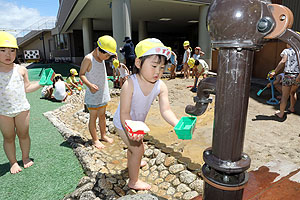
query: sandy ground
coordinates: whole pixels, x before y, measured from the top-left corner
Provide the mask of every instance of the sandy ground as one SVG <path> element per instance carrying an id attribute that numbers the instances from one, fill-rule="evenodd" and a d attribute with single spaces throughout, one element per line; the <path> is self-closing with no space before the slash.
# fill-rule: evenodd
<path id="1" fill-rule="evenodd" d="M 250 170 L 257 168 L 270 161 L 278 159 L 291 161 L 296 164 L 300 165 L 300 133 L 299 129 L 300 119 L 300 106 L 298 101 L 296 105 L 296 114 L 287 114 L 285 120 L 279 120 L 273 115 L 280 106 L 272 106 L 265 103 L 271 96 L 270 92 L 266 91 L 258 98 L 255 93 L 261 88 L 258 86 L 252 86 L 250 95 L 247 119 L 246 132 L 244 144 L 244 152 L 250 156 L 251 160 L 251 165 Z M 172 127 L 164 121 L 160 114 L 157 100 L 153 104 L 146 120 L 146 124 L 150 127 L 150 135 L 164 143 L 168 146 L 171 146 L 178 151 L 182 152 L 183 156 L 189 157 L 193 162 L 203 164 L 202 154 L 205 149 L 211 146 L 212 141 L 214 110 L 214 102 L 210 104 L 206 112 L 201 116 L 197 117 L 197 121 L 192 140 L 179 140 L 176 135 Z M 172 80 L 162 79 L 167 84 L 169 91 L 169 98 L 171 107 L 173 111 L 179 119 L 183 116 L 189 116 L 184 112 L 186 105 L 193 104 L 193 98 L 197 94 L 191 92 L 187 86 L 193 85 L 193 79 L 183 80 L 185 79 L 177 78 Z M 114 97 L 108 106 L 108 110 L 114 113 L 119 102 L 119 97 Z"/>

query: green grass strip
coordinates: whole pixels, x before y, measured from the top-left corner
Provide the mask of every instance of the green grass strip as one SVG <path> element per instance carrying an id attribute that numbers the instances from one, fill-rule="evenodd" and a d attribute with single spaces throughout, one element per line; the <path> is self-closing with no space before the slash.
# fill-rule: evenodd
<path id="1" fill-rule="evenodd" d="M 40 99 L 41 89 L 37 91 L 26 95 L 31 105 L 30 129 L 31 143 L 31 148 L 30 157 L 34 159 L 34 165 L 15 175 L 10 174 L 9 169 L 10 167 L 2 145 L 0 149 L 0 199 L 11 200 L 26 200 L 30 199 L 33 200 L 37 199 L 50 200 L 62 199 L 64 195 L 74 191 L 80 179 L 84 174 L 83 170 L 71 147 L 66 143 L 61 135 L 56 129 L 42 114 L 45 112 L 53 110 L 63 105 L 62 103 L 57 103 L 42 99 Z M 18 141 L 16 138 L 17 159 L 21 165 L 21 153 Z M 3 142 L 3 138 L 1 135 L 0 140 L 1 145 Z"/>

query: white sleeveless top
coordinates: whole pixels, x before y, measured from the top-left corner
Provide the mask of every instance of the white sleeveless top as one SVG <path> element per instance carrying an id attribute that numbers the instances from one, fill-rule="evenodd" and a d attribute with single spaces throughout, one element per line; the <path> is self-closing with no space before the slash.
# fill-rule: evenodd
<path id="1" fill-rule="evenodd" d="M 14 64 L 14 68 L 9 72 L 5 73 L 6 72 L 0 72 L 0 115 L 10 115 L 17 114 L 23 111 L 26 111 L 30 109 L 30 105 L 26 97 L 24 82 L 23 76 L 18 72 L 20 65 Z"/>
<path id="2" fill-rule="evenodd" d="M 119 71 L 121 79 L 122 78 L 123 78 L 129 75 L 126 70 L 125 67 L 124 69 L 122 65 L 124 64 L 120 64 L 120 68 L 119 66 L 117 70 Z"/>
<path id="3" fill-rule="evenodd" d="M 160 81 L 162 80 L 158 80 L 155 84 L 150 94 L 146 96 L 143 93 L 140 87 L 135 73 L 128 78 L 132 79 L 134 88 L 133 91 L 131 103 L 131 108 L 130 115 L 132 120 L 145 122 L 146 117 L 150 109 L 151 105 L 154 100 L 160 93 Z M 120 103 L 119 105 L 115 114 L 114 113 L 113 122 L 117 129 L 123 129 L 122 126 L 120 118 Z"/>
<path id="4" fill-rule="evenodd" d="M 65 99 L 66 95 L 67 95 L 64 81 L 57 81 L 55 84 L 55 88 L 54 97 L 55 99 L 61 101 Z"/>
<path id="5" fill-rule="evenodd" d="M 86 55 L 89 56 L 92 62 L 92 66 L 90 71 L 85 73 L 86 77 L 88 81 L 98 86 L 99 90 L 95 93 L 93 94 L 88 87 L 86 90 L 85 97 L 85 103 L 91 105 L 97 105 L 109 102 L 110 101 L 110 97 L 108 83 L 105 63 L 103 60 L 101 63 L 96 60 L 93 56 L 91 52 L 90 54 Z"/>

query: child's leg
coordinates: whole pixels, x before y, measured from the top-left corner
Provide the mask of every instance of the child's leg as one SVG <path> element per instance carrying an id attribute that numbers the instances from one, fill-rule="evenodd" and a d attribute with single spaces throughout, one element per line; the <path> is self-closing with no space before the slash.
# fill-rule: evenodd
<path id="1" fill-rule="evenodd" d="M 3 137 L 3 145 L 5 153 L 9 161 L 11 166 L 10 171 L 13 174 L 20 172 L 22 170 L 18 164 L 16 158 L 16 154 L 15 139 L 16 135 L 15 128 L 14 118 L 1 115 L 0 116 L 0 129 L 2 133 Z"/>
<path id="2" fill-rule="evenodd" d="M 295 107 L 294 109 L 297 99 L 297 97 L 296 92 L 298 88 L 298 86 L 294 85 L 291 87 L 290 96 L 290 104 L 289 111 L 291 112 L 295 112 Z"/>
<path id="3" fill-rule="evenodd" d="M 101 136 L 101 140 L 105 141 L 109 143 L 112 143 L 113 141 L 113 139 L 108 137 L 106 134 L 106 119 L 105 114 L 106 110 L 106 106 L 101 107 L 98 111 L 98 115 L 97 113 L 99 120 L 99 125 Z"/>
<path id="4" fill-rule="evenodd" d="M 282 86 L 282 98 L 280 102 L 280 112 L 275 114 L 277 115 L 277 116 L 281 118 L 283 118 L 285 109 L 286 109 L 287 102 L 289 97 L 291 87 L 289 86 Z"/>
<path id="5" fill-rule="evenodd" d="M 27 168 L 33 165 L 33 161 L 29 158 L 30 146 L 31 140 L 30 142 L 29 130 L 29 126 L 30 110 L 22 112 L 20 114 L 15 117 L 15 120 L 16 130 L 19 140 L 20 146 L 22 153 L 22 158 L 24 166 L 24 168 Z"/>
<path id="6" fill-rule="evenodd" d="M 98 110 L 90 110 L 89 108 L 90 119 L 89 117 L 89 122 L 88 127 L 89 125 L 89 131 L 91 135 L 92 139 L 92 142 L 95 147 L 99 149 L 101 149 L 105 147 L 99 140 L 96 130 L 96 122 Z"/>
<path id="7" fill-rule="evenodd" d="M 139 169 L 141 165 L 141 160 L 144 153 L 144 147 L 143 142 L 142 140 L 138 142 L 136 141 L 130 140 L 128 136 L 124 131 L 117 128 L 117 132 L 124 142 L 128 147 L 127 154 L 127 163 L 129 175 L 129 178 L 128 187 L 138 190 L 149 190 L 152 186 L 138 179 L 139 173 Z"/>

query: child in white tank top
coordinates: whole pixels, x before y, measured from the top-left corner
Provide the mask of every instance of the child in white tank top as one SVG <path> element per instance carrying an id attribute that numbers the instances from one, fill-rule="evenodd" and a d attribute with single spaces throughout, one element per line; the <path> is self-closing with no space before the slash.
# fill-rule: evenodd
<path id="1" fill-rule="evenodd" d="M 114 140 L 106 135 L 106 119 L 105 114 L 107 105 L 110 100 L 110 96 L 106 71 L 105 60 L 108 60 L 111 56 L 116 55 L 117 44 L 114 38 L 110 36 L 106 35 L 98 38 L 97 45 L 99 46 L 87 55 L 85 57 L 82 62 L 79 75 L 81 80 L 87 87 L 84 100 L 87 107 L 89 111 L 89 129 L 92 139 L 92 143 L 96 148 L 101 149 L 105 147 L 100 141 L 96 131 L 96 121 L 99 117 L 99 123 L 101 138 L 101 140 L 110 143 Z"/>
<path id="2" fill-rule="evenodd" d="M 167 85 L 159 79 L 162 76 L 166 62 L 170 58 L 171 54 L 170 50 L 162 44 L 160 40 L 153 38 L 140 41 L 136 46 L 135 50 L 137 57 L 135 61 L 135 65 L 139 73 L 131 75 L 127 81 L 124 84 L 121 91 L 120 99 L 120 103 L 114 116 L 114 124 L 118 133 L 128 147 L 127 156 L 128 162 L 127 162 L 129 174 L 129 178 L 128 187 L 138 190 L 147 190 L 152 187 L 148 184 L 138 179 L 139 167 L 145 165 L 146 163 L 141 161 L 143 154 L 144 154 L 143 135 L 132 135 L 127 133 L 126 129 L 124 129 L 125 125 L 125 120 L 131 120 L 144 122 L 153 101 L 158 95 L 159 99 L 159 104 L 162 116 L 168 123 L 174 127 L 179 121 L 171 109 L 169 103 Z"/>
<path id="3" fill-rule="evenodd" d="M 30 146 L 29 126 L 30 106 L 25 93 L 27 93 L 35 91 L 41 87 L 38 82 L 33 83 L 29 81 L 27 68 L 13 63 L 16 57 L 16 49 L 18 48 L 16 38 L 12 35 L 6 32 L 0 31 L 0 97 L 1 95 L 0 104 L 0 131 L 4 137 L 3 144 L 4 150 L 10 163 L 10 173 L 15 174 L 23 170 L 17 163 L 15 141 L 16 135 L 18 135 L 22 153 L 22 159 L 25 169 L 33 165 L 33 161 L 29 158 Z"/>

